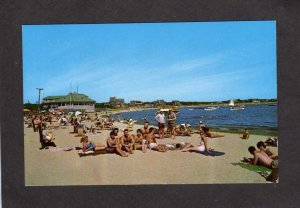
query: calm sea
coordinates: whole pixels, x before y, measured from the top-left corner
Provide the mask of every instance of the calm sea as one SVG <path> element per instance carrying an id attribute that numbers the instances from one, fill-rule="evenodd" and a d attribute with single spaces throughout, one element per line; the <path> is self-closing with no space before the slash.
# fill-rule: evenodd
<path id="1" fill-rule="evenodd" d="M 177 124 L 185 123 L 186 124 L 190 124 L 192 127 L 197 128 L 200 120 L 204 122 L 206 126 L 210 127 L 215 130 L 226 132 L 243 132 L 245 128 L 249 128 L 251 132 L 264 135 L 277 136 L 277 131 L 278 127 L 277 120 L 277 105 L 247 105 L 244 110 L 237 110 L 233 111 L 228 107 L 221 107 L 216 110 L 212 111 L 207 111 L 202 107 L 181 107 L 180 112 L 177 116 Z M 121 114 L 122 118 L 126 118 L 136 120 L 138 124 L 143 124 L 143 119 L 146 115 L 148 121 L 152 125 L 157 125 L 155 118 L 156 109 L 148 109 L 150 110 L 131 112 L 125 112 Z M 116 119 L 117 117 L 115 114 L 114 116 Z"/>

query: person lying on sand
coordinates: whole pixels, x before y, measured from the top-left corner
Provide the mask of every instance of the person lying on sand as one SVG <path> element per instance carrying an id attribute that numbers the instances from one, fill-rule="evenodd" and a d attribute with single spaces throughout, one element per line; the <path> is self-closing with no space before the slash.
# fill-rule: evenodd
<path id="1" fill-rule="evenodd" d="M 181 143 L 177 143 L 167 144 L 165 145 L 168 150 L 181 150 L 188 146 L 189 145 L 191 144 L 184 142 L 179 142 Z"/>
<path id="2" fill-rule="evenodd" d="M 211 138 L 223 137 L 225 136 L 220 134 L 214 133 L 213 134 L 210 130 L 210 128 L 206 127 L 201 128 L 203 129 L 205 136 Z"/>
<path id="3" fill-rule="evenodd" d="M 271 159 L 264 151 L 257 151 L 254 146 L 250 146 L 248 149 L 248 151 L 255 157 L 252 159 L 244 157 L 244 162 L 248 162 L 249 164 L 256 165 L 261 165 L 268 168 L 272 169 L 272 171 L 270 175 L 264 178 L 273 182 L 277 180 L 278 178 L 278 162 L 277 158 L 276 160 Z M 262 176 L 264 176 L 263 174 Z"/>
<path id="4" fill-rule="evenodd" d="M 272 159 L 277 159 L 278 157 L 278 156 L 274 154 L 271 150 L 266 148 L 266 146 L 264 142 L 261 141 L 256 144 L 258 145 L 256 145 L 259 150 L 264 152 Z"/>
<path id="5" fill-rule="evenodd" d="M 196 146 L 191 144 L 181 150 L 181 152 L 188 152 L 186 151 L 193 152 L 209 152 L 214 150 L 208 147 L 208 143 L 206 138 L 205 135 L 201 134 L 200 136 L 201 140 L 200 138 L 200 144 Z"/>
<path id="6" fill-rule="evenodd" d="M 244 162 L 246 162 L 253 165 L 259 165 L 264 166 L 268 168 L 270 167 L 272 161 L 273 161 L 265 152 L 257 150 L 256 149 L 254 146 L 250 146 L 248 149 L 248 151 L 255 157 L 251 158 L 248 158 L 244 157 Z"/>
<path id="7" fill-rule="evenodd" d="M 103 144 L 95 144 L 95 143 L 88 140 L 88 136 L 83 136 L 80 141 L 82 144 L 82 150 L 83 152 L 92 151 L 96 151 L 105 150 L 105 145 Z"/>
<path id="8" fill-rule="evenodd" d="M 124 129 L 124 135 L 122 136 L 120 142 L 121 140 L 122 150 L 127 152 L 131 154 L 133 154 L 134 153 L 133 148 L 133 140 L 134 142 L 132 135 L 129 134 L 128 129 Z"/>
<path id="9" fill-rule="evenodd" d="M 128 157 L 128 154 L 122 151 L 121 148 L 121 144 L 117 141 L 115 132 L 113 131 L 110 132 L 110 137 L 108 138 L 106 142 L 107 142 L 106 152 L 109 153 L 116 153 L 122 156 L 123 157 Z"/>
<path id="10" fill-rule="evenodd" d="M 155 134 L 154 135 L 155 130 L 152 126 L 149 130 L 149 134 L 146 137 L 146 139 L 148 144 L 148 148 L 151 150 L 157 151 L 160 152 L 166 152 L 167 150 L 166 146 L 165 145 L 157 144 Z"/>
<path id="11" fill-rule="evenodd" d="M 268 138 L 264 143 L 268 146 L 270 146 L 277 147 L 278 145 L 278 138 L 272 137 Z"/>

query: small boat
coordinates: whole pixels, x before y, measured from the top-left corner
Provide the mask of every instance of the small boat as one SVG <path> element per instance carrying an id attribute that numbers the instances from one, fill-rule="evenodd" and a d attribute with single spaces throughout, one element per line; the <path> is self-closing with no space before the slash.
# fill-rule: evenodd
<path id="1" fill-rule="evenodd" d="M 245 106 L 243 105 L 235 105 L 233 100 L 231 100 L 229 104 L 230 107 L 231 105 L 230 110 L 244 110 L 245 108 Z"/>
<path id="2" fill-rule="evenodd" d="M 195 109 L 192 108 L 191 109 L 187 109 L 191 111 Z"/>
<path id="3" fill-rule="evenodd" d="M 243 106 L 234 106 L 229 109 L 231 110 L 244 110 L 246 108 Z"/>
<path id="4" fill-rule="evenodd" d="M 205 107 L 204 110 L 209 111 L 217 110 L 219 107 L 209 106 L 210 107 Z"/>

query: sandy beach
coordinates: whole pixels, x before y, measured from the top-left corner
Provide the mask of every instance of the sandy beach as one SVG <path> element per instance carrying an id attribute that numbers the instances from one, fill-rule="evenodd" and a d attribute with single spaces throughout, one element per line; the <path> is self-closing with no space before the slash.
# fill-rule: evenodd
<path id="1" fill-rule="evenodd" d="M 202 155 L 203 154 L 175 151 L 169 151 L 162 153 L 149 150 L 144 154 L 139 149 L 127 158 L 123 158 L 115 154 L 103 154 L 92 156 L 79 157 L 77 150 L 65 151 L 53 151 L 53 147 L 43 150 L 39 150 L 40 145 L 38 133 L 33 131 L 33 129 L 24 127 L 25 163 L 25 186 L 72 185 L 118 185 L 151 184 L 213 184 L 236 183 L 267 183 L 265 179 L 257 173 L 233 164 L 239 162 L 243 156 L 251 156 L 247 149 L 251 145 L 255 146 L 258 141 L 264 141 L 268 138 L 267 136 L 251 135 L 249 140 L 242 140 L 240 134 L 225 133 L 225 137 L 209 139 L 209 147 L 213 148 L 217 151 L 226 153 L 224 155 L 215 157 Z M 55 144 L 59 147 L 77 146 L 81 147 L 80 137 L 76 137 L 76 134 L 72 134 L 73 126 L 67 126 L 52 130 L 56 136 Z M 167 143 L 188 142 L 197 145 L 199 142 L 199 134 L 194 134 L 190 137 L 177 136 L 175 140 L 171 139 L 158 140 L 158 143 Z M 87 134 L 92 142 L 104 144 L 109 134 L 110 130 L 102 130 L 100 134 L 95 135 L 91 133 Z M 116 122 L 114 124 L 123 130 L 127 125 Z M 142 125 L 134 125 L 134 134 L 139 127 Z M 277 148 L 269 148 L 277 154 Z"/>

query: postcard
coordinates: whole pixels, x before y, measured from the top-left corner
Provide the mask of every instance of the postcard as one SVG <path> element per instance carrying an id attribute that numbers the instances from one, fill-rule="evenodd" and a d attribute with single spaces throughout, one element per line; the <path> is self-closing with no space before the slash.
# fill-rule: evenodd
<path id="1" fill-rule="evenodd" d="M 90 185 L 137 185 L 160 184 L 205 184 L 278 183 L 277 67 L 276 62 L 276 21 L 230 21 L 222 22 L 133 23 L 111 24 L 80 24 L 22 25 L 23 63 L 24 132 L 25 186 Z"/>

